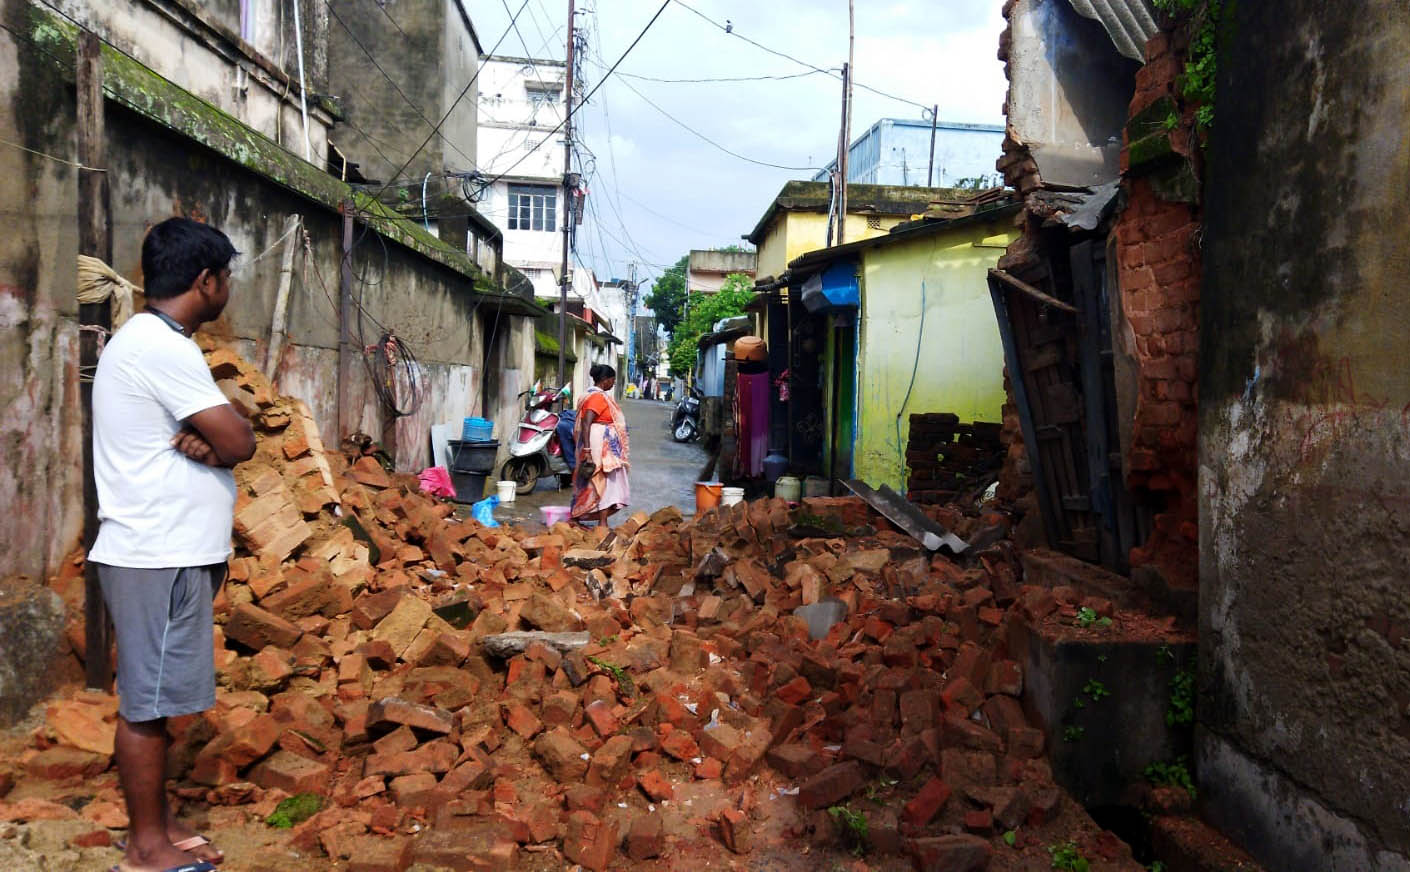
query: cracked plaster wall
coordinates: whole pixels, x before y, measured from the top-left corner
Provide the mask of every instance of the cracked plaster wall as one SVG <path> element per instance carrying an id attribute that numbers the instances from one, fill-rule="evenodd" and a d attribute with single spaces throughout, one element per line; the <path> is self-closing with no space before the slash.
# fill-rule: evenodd
<path id="1" fill-rule="evenodd" d="M 1404 278 L 1410 265 L 1410 151 L 1410 8 L 1397 0 L 1363 3 L 1356 12 L 1307 0 L 1279 4 L 1238 4 L 1223 46 L 1207 187 L 1205 284 L 1201 299 L 1200 465 L 1200 783 L 1209 813 L 1271 869 L 1410 869 L 1410 446 L 1410 288 Z"/>

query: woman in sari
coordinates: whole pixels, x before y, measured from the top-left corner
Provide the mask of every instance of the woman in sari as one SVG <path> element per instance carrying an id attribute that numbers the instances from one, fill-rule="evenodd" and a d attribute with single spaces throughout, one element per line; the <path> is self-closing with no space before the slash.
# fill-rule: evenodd
<path id="1" fill-rule="evenodd" d="M 578 465 L 574 472 L 575 491 L 571 514 L 574 521 L 580 524 L 587 520 L 596 520 L 599 526 L 605 526 L 610 515 L 630 503 L 629 468 L 629 441 L 624 414 L 612 395 L 616 374 L 613 368 L 605 364 L 597 364 L 589 371 L 595 385 L 585 395 L 578 408 L 577 425 Z"/>

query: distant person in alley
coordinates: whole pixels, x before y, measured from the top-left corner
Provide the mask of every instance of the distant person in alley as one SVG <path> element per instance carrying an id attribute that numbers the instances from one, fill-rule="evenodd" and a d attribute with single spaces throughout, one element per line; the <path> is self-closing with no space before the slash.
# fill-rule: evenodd
<path id="1" fill-rule="evenodd" d="M 94 469 L 98 493 L 100 529 L 89 559 L 95 563 L 116 634 L 119 711 L 114 753 L 131 826 L 118 872 L 208 872 L 224 857 L 210 842 L 176 819 L 166 794 L 167 718 L 208 710 L 215 702 L 212 601 L 222 584 L 229 555 L 236 490 L 232 467 L 254 455 L 255 441 L 251 427 L 219 390 L 192 335 L 201 324 L 218 318 L 228 301 L 235 248 L 222 231 L 186 218 L 171 218 L 152 227 L 143 243 L 141 256 L 147 305 L 108 340 L 96 370 L 93 389 Z"/>
<path id="2" fill-rule="evenodd" d="M 605 526 L 609 515 L 630 504 L 628 427 L 623 413 L 612 394 L 616 379 L 616 370 L 605 364 L 597 364 L 589 372 L 594 384 L 579 404 L 577 415 L 578 464 L 574 474 L 574 495 L 571 516 L 578 523 L 595 519 L 599 526 Z"/>

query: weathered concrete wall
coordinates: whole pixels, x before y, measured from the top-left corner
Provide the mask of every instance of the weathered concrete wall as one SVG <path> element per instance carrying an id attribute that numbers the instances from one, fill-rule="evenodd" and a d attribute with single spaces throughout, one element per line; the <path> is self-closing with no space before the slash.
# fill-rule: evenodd
<path id="1" fill-rule="evenodd" d="M 999 422 L 1004 401 L 1002 346 L 987 283 L 987 271 L 998 261 L 999 248 L 1017 237 L 1010 210 L 988 221 L 918 239 L 867 250 L 862 255 L 862 311 L 857 371 L 858 424 L 853 464 L 856 475 L 875 487 L 885 484 L 903 493 L 905 486 L 905 455 L 910 413 L 952 412 L 963 421 Z"/>
<path id="2" fill-rule="evenodd" d="M 363 176 L 404 189 L 409 197 L 419 198 L 424 174 L 474 170 L 476 163 L 477 86 L 472 85 L 463 100 L 455 101 L 478 68 L 478 50 L 458 10 L 458 0 L 414 0 L 388 5 L 371 0 L 340 3 L 328 33 L 329 87 L 341 103 L 347 118 L 330 134 L 335 144 L 350 159 L 360 164 Z M 432 126 L 455 106 L 437 134 L 417 153 L 432 131 Z M 445 179 L 431 179 L 429 194 L 447 191 Z M 369 53 L 391 80 L 374 67 Z"/>
<path id="3" fill-rule="evenodd" d="M 251 13 L 259 24 L 255 29 L 256 45 L 240 39 L 239 0 L 203 4 L 188 0 L 111 0 L 99 3 L 82 0 L 63 0 L 49 4 L 63 11 L 62 16 L 80 23 L 157 73 L 302 156 L 304 139 L 291 4 L 281 0 L 251 0 Z M 303 32 L 305 51 L 305 75 L 310 94 L 321 92 L 325 83 L 313 63 L 314 49 L 327 41 L 322 22 L 308 14 L 309 0 L 304 0 Z M 322 167 L 332 117 L 310 96 L 309 101 L 309 136 L 311 161 Z M 17 13 L 30 4 L 21 0 L 8 0 L 7 13 Z"/>
<path id="4" fill-rule="evenodd" d="M 1374 0 L 1349 10 L 1312 0 L 1238 4 L 1221 64 L 1208 182 L 1201 329 L 1200 428 L 1200 784 L 1211 814 L 1270 868 L 1356 870 L 1410 869 L 1410 591 L 1405 582 L 1410 553 L 1410 376 L 1406 354 L 1410 323 L 1410 199 L 1410 139 L 1410 8 L 1398 0 Z"/>
<path id="5" fill-rule="evenodd" d="M 236 261 L 232 301 L 225 315 L 206 330 L 236 343 L 247 356 L 260 361 L 270 331 L 283 245 L 277 245 L 288 214 L 304 217 L 311 256 L 297 261 L 289 302 L 288 341 L 278 374 L 279 389 L 308 401 L 330 446 L 337 445 L 336 373 L 342 222 L 335 202 L 351 190 L 273 162 L 256 172 L 252 133 L 242 140 L 239 162 L 109 100 L 106 111 L 115 269 L 140 284 L 140 244 L 147 227 L 173 214 L 189 215 L 224 229 L 244 255 Z M 72 459 L 81 455 L 74 262 L 77 251 L 77 172 L 68 165 L 5 146 L 0 156 L 0 306 L 0 503 L 12 521 L 0 543 L 0 569 L 41 577 L 79 542 L 82 519 L 81 471 Z M 401 224 L 391 239 L 356 223 L 353 289 L 363 315 L 354 343 L 376 344 L 384 324 L 410 345 L 425 369 L 428 399 L 416 415 L 399 420 L 394 441 L 399 469 L 414 470 L 428 463 L 428 427 L 486 411 L 481 379 L 485 357 L 478 309 L 497 298 L 476 292 L 474 270 L 463 257 L 434 248 L 435 240 Z M 74 94 L 63 68 L 9 31 L 0 31 L 0 138 L 64 159 L 75 154 Z M 361 362 L 354 365 L 352 396 L 359 402 L 358 427 L 378 440 L 386 440 L 383 413 Z M 488 406 L 502 430 L 518 415 L 500 399 Z M 209 109 L 212 129 L 244 137 L 232 120 Z M 509 333 L 523 333 L 525 318 L 511 314 L 505 317 Z"/>

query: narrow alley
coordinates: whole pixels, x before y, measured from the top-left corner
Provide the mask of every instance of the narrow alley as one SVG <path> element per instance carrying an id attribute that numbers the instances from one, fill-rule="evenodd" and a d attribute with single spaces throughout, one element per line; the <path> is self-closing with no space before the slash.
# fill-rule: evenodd
<path id="1" fill-rule="evenodd" d="M 649 515 L 667 507 L 676 506 L 689 514 L 695 503 L 694 486 L 708 459 L 699 442 L 678 443 L 671 438 L 669 427 L 675 404 L 655 401 L 624 399 L 621 404 L 629 422 L 632 458 L 630 477 L 632 500 L 629 512 L 643 511 Z M 541 522 L 540 507 L 547 505 L 569 506 L 572 494 L 568 488 L 557 488 L 552 480 L 543 478 L 532 495 L 517 497 L 514 503 L 498 506 L 495 511 L 497 521 L 520 525 Z M 608 521 L 615 526 L 626 519 L 628 513 L 619 513 Z"/>
<path id="2" fill-rule="evenodd" d="M 3 0 L 0 4 L 0 676 L 0 872 L 1410 872 L 1410 282 L 1410 3 L 1250 2 L 1227 0 L 773 0 L 503 0 Z M 569 411 L 584 428 L 577 492 L 558 477 Z"/>

